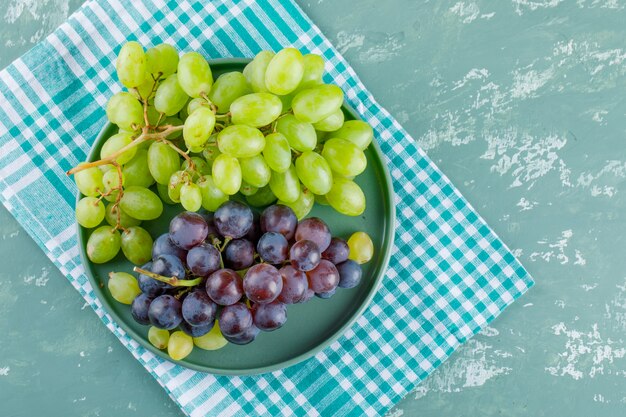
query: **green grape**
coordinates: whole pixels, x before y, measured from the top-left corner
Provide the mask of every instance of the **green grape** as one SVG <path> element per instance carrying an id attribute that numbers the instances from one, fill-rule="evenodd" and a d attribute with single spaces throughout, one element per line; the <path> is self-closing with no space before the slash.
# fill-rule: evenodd
<path id="1" fill-rule="evenodd" d="M 104 188 L 102 181 L 103 173 L 98 167 L 90 167 L 77 172 L 74 177 L 78 190 L 84 195 L 90 197 L 97 197 Z M 82 163 L 77 166 L 85 165 Z"/>
<path id="2" fill-rule="evenodd" d="M 180 169 L 180 158 L 178 153 L 167 144 L 163 142 L 153 142 L 148 150 L 147 160 L 150 173 L 157 183 L 164 184 L 168 183 L 171 175 Z"/>
<path id="3" fill-rule="evenodd" d="M 168 181 L 168 196 L 172 201 L 177 203 L 180 202 L 180 192 L 182 185 L 191 181 L 191 176 L 189 172 L 180 170 L 173 173 L 170 177 Z"/>
<path id="4" fill-rule="evenodd" d="M 322 57 L 316 54 L 307 54 L 303 56 L 304 71 L 301 82 L 298 89 L 300 89 L 312 86 L 318 84 L 322 84 L 322 78 L 324 71 L 324 61 Z"/>
<path id="5" fill-rule="evenodd" d="M 185 143 L 190 149 L 204 146 L 208 140 L 214 128 L 216 119 L 214 113 L 208 107 L 201 107 L 190 113 L 184 124 L 183 135 Z"/>
<path id="6" fill-rule="evenodd" d="M 114 204 L 108 204 L 105 209 L 105 219 L 109 225 L 114 226 L 117 224 L 117 220 L 118 212 L 120 213 L 120 227 L 127 228 L 140 225 L 141 221 L 130 216 L 126 213 L 118 206 Z"/>
<path id="7" fill-rule="evenodd" d="M 194 156 L 190 158 L 194 163 L 195 169 L 200 175 L 204 175 L 211 174 L 211 168 L 207 162 L 201 157 Z M 189 165 L 188 159 L 187 161 L 186 158 L 181 166 L 181 170 L 187 170 Z"/>
<path id="8" fill-rule="evenodd" d="M 108 202 L 116 201 L 117 197 L 119 193 L 120 183 L 120 177 L 118 172 L 116 169 L 107 171 L 103 176 L 104 192 L 105 196 L 104 197 Z M 120 185 L 125 186 L 125 179 L 122 173 L 122 179 L 121 177 L 122 184 Z"/>
<path id="9" fill-rule="evenodd" d="M 233 195 L 239 190 L 242 180 L 241 168 L 238 159 L 225 153 L 218 156 L 213 163 L 212 172 L 212 177 L 215 184 L 221 191 L 228 195 Z"/>
<path id="10" fill-rule="evenodd" d="M 294 48 L 284 48 L 273 57 L 266 68 L 265 77 L 265 84 L 267 89 L 272 93 L 278 95 L 284 95 L 289 93 L 296 89 L 300 83 L 302 79 L 304 71 L 304 60 L 300 51 Z"/>
<path id="11" fill-rule="evenodd" d="M 153 107 L 155 106 L 148 106 L 147 111 L 148 122 L 150 126 L 156 126 L 159 121 L 160 117 L 160 113 Z"/>
<path id="12" fill-rule="evenodd" d="M 340 213 L 351 216 L 358 216 L 364 212 L 366 205 L 365 195 L 359 186 L 351 180 L 336 176 L 333 180 L 333 184 L 330 190 L 325 196 L 330 206 Z"/>
<path id="13" fill-rule="evenodd" d="M 172 116 L 170 116 L 165 118 L 165 120 L 160 124 L 165 125 L 179 126 L 183 125 L 183 121 L 180 118 Z M 167 137 L 168 140 L 173 140 L 178 138 L 182 136 L 183 133 L 180 129 L 169 134 Z"/>
<path id="14" fill-rule="evenodd" d="M 333 137 L 329 135 L 329 132 L 319 131 L 321 130 L 316 130 L 316 134 L 317 138 L 318 146 L 326 141 L 328 138 Z"/>
<path id="15" fill-rule="evenodd" d="M 144 187 L 133 186 L 126 188 L 120 202 L 120 206 L 124 212 L 137 219 L 142 220 L 152 220 L 158 218 L 161 214 L 163 210 L 163 206 L 161 200 L 155 193 Z"/>
<path id="16" fill-rule="evenodd" d="M 120 303 L 130 305 L 133 301 L 141 292 L 137 282 L 136 278 L 129 274 L 124 272 L 111 272 L 109 275 L 108 288 L 113 298 Z"/>
<path id="17" fill-rule="evenodd" d="M 242 195 L 246 196 L 250 196 L 253 195 L 258 191 L 258 187 L 253 186 L 250 184 L 242 180 L 242 184 L 239 191 Z"/>
<path id="18" fill-rule="evenodd" d="M 343 139 L 333 138 L 325 142 L 324 147 L 322 151 L 322 155 L 326 160 L 333 171 L 345 177 L 355 176 L 361 174 L 365 169 L 367 165 L 367 160 L 365 155 L 362 150 L 353 143 Z"/>
<path id="19" fill-rule="evenodd" d="M 288 141 L 290 147 L 300 152 L 309 151 L 314 149 L 317 143 L 317 138 L 314 127 L 309 123 L 299 121 L 294 115 L 288 114 L 278 119 L 276 126 L 276 130 L 284 135 Z"/>
<path id="20" fill-rule="evenodd" d="M 104 220 L 105 214 L 105 208 L 103 203 L 98 198 L 92 197 L 84 197 L 77 203 L 76 210 L 76 219 L 80 225 L 86 228 L 92 228 L 97 226 Z"/>
<path id="21" fill-rule="evenodd" d="M 204 107 L 210 109 L 210 103 L 208 102 L 203 98 L 194 98 L 189 101 L 186 107 L 187 115 L 187 117 L 193 113 L 193 112 L 199 108 Z"/>
<path id="22" fill-rule="evenodd" d="M 269 185 L 274 195 L 280 200 L 287 202 L 293 202 L 297 200 L 300 194 L 301 189 L 299 180 L 295 168 L 292 163 L 286 172 L 280 173 L 273 171 L 270 178 Z"/>
<path id="23" fill-rule="evenodd" d="M 285 172 L 291 164 L 291 151 L 289 143 L 287 139 L 283 134 L 278 132 L 267 135 L 265 138 L 266 143 L 263 152 L 263 156 L 267 164 L 273 171 L 280 172 Z"/>
<path id="24" fill-rule="evenodd" d="M 343 102 L 343 92 L 338 86 L 321 84 L 311 88 L 303 90 L 296 95 L 292 102 L 292 108 L 295 116 L 301 121 L 311 123 L 315 123 L 324 119 L 340 108 Z"/>
<path id="25" fill-rule="evenodd" d="M 170 332 L 165 329 L 160 329 L 151 325 L 148 332 L 148 339 L 152 345 L 159 349 L 163 349 L 167 348 L 170 336 Z"/>
<path id="26" fill-rule="evenodd" d="M 133 131 L 133 124 L 136 129 L 144 125 L 143 105 L 129 92 L 118 92 L 109 99 L 106 108 L 106 113 L 108 120 L 123 129 L 129 131 Z"/>
<path id="27" fill-rule="evenodd" d="M 118 133 L 107 139 L 101 149 L 99 158 L 104 159 L 112 155 L 131 143 L 133 141 L 133 137 L 132 133 Z M 118 164 L 122 165 L 130 161 L 135 155 L 137 150 L 136 145 L 126 150 L 116 157 L 115 160 Z"/>
<path id="28" fill-rule="evenodd" d="M 372 259 L 374 251 L 374 246 L 372 241 L 368 234 L 364 232 L 354 232 L 350 237 L 347 242 L 349 249 L 349 259 L 353 260 L 358 263 L 361 264 L 369 262 Z"/>
<path id="29" fill-rule="evenodd" d="M 212 176 L 208 175 L 202 175 L 196 183 L 200 189 L 202 196 L 202 207 L 211 212 L 215 211 L 225 202 L 229 200 L 229 196 L 223 192 L 216 186 Z"/>
<path id="30" fill-rule="evenodd" d="M 324 195 L 330 191 L 333 182 L 333 178 L 331 170 L 325 159 L 320 155 L 312 151 L 308 151 L 301 154 L 296 160 L 295 164 L 297 175 L 302 183 L 315 194 Z"/>
<path id="31" fill-rule="evenodd" d="M 323 195 L 315 195 L 314 198 L 315 202 L 321 205 L 328 206 L 329 204 L 325 196 Z"/>
<path id="32" fill-rule="evenodd" d="M 292 105 L 292 101 L 295 96 L 299 90 L 295 89 L 292 93 L 285 95 L 276 96 L 281 100 L 282 106 L 282 112 L 286 112 L 291 109 Z"/>
<path id="33" fill-rule="evenodd" d="M 318 122 L 314 123 L 313 125 L 316 131 L 329 132 L 334 131 L 338 129 L 343 125 L 344 121 L 344 114 L 341 108 L 337 109 L 337 110 L 327 117 Z"/>
<path id="34" fill-rule="evenodd" d="M 331 134 L 332 137 L 344 139 L 353 143 L 362 150 L 365 150 L 371 142 L 373 138 L 373 130 L 371 126 L 362 120 L 351 120 L 345 122 L 342 127 Z"/>
<path id="35" fill-rule="evenodd" d="M 192 351 L 194 346 L 192 337 L 183 332 L 179 330 L 174 332 L 170 335 L 168 344 L 167 348 L 169 356 L 174 360 L 181 360 L 188 356 Z"/>
<path id="36" fill-rule="evenodd" d="M 201 208 L 202 204 L 202 194 L 199 186 L 193 183 L 186 183 L 181 186 L 180 193 L 180 200 L 181 204 L 185 210 L 190 211 L 197 211 Z"/>
<path id="37" fill-rule="evenodd" d="M 214 83 L 208 96 L 212 103 L 217 107 L 218 113 L 224 114 L 228 112 L 233 101 L 252 92 L 245 77 L 241 72 L 234 71 L 228 73 L 222 74 Z"/>
<path id="38" fill-rule="evenodd" d="M 272 51 L 260 51 L 255 57 L 244 69 L 243 73 L 247 80 L 253 92 L 267 92 L 268 90 L 265 84 L 265 76 L 268 65 L 275 55 Z"/>
<path id="39" fill-rule="evenodd" d="M 271 176 L 271 170 L 262 155 L 257 155 L 252 157 L 239 159 L 242 175 L 242 180 L 257 188 L 263 187 L 268 184 Z"/>
<path id="40" fill-rule="evenodd" d="M 274 121 L 281 114 L 282 108 L 281 100 L 275 95 L 267 93 L 253 93 L 238 98 L 231 103 L 230 108 L 232 123 L 238 125 L 242 124 L 254 127 L 260 127 L 268 125 Z"/>
<path id="41" fill-rule="evenodd" d="M 195 98 L 199 97 L 203 94 L 208 94 L 213 84 L 213 78 L 211 69 L 205 58 L 200 54 L 196 52 L 188 52 L 181 57 L 178 64 L 178 76 L 181 87 L 190 97 Z"/>
<path id="42" fill-rule="evenodd" d="M 261 153 L 265 146 L 265 138 L 260 130 L 246 125 L 231 125 L 220 131 L 217 137 L 217 143 L 220 151 L 225 154 L 238 158 L 252 157 Z"/>
<path id="43" fill-rule="evenodd" d="M 147 50 L 146 55 L 149 71 L 156 77 L 164 78 L 176 72 L 179 59 L 178 52 L 174 46 L 163 43 Z"/>
<path id="44" fill-rule="evenodd" d="M 167 185 L 157 183 L 156 185 L 157 189 L 157 192 L 162 201 L 167 204 L 170 205 L 176 204 L 176 202 L 171 199 L 168 194 L 169 190 Z"/>
<path id="45" fill-rule="evenodd" d="M 215 133 L 209 140 L 209 144 L 205 148 L 202 153 L 203 156 L 207 162 L 209 168 L 212 168 L 214 160 L 221 154 L 221 152 L 216 142 L 217 140 L 217 136 Z"/>
<path id="46" fill-rule="evenodd" d="M 120 249 L 121 241 L 120 234 L 113 228 L 109 226 L 101 226 L 93 231 L 87 241 L 86 250 L 88 258 L 94 263 L 101 264 L 110 261 L 116 256 Z"/>
<path id="47" fill-rule="evenodd" d="M 309 214 L 312 209 L 315 202 L 315 195 L 309 190 L 306 189 L 302 190 L 298 199 L 292 202 L 286 202 L 279 200 L 277 204 L 285 205 L 291 208 L 294 212 L 298 220 L 301 220 Z"/>
<path id="48" fill-rule="evenodd" d="M 151 260 L 152 254 L 151 256 L 153 240 L 149 233 L 144 229 L 138 226 L 134 226 L 128 228 L 121 233 L 121 249 L 127 259 L 135 265 L 142 265 Z"/>
<path id="49" fill-rule="evenodd" d="M 118 55 L 116 63 L 116 69 L 119 80 L 125 87 L 130 88 L 139 86 L 144 81 L 147 70 L 147 60 L 142 45 L 135 41 L 130 41 L 123 45 Z"/>
<path id="50" fill-rule="evenodd" d="M 156 91 L 154 101 L 154 105 L 157 111 L 163 113 L 167 116 L 172 116 L 181 111 L 186 104 L 187 104 L 188 96 L 179 83 L 177 74 L 172 74 L 163 81 L 161 82 Z"/>
<path id="51" fill-rule="evenodd" d="M 228 341 L 224 338 L 222 334 L 217 321 L 215 321 L 213 328 L 209 332 L 204 335 L 199 337 L 193 338 L 194 345 L 202 349 L 207 350 L 217 350 L 227 345 Z"/>
<path id="52" fill-rule="evenodd" d="M 130 90 L 131 94 L 141 101 L 146 100 L 151 100 L 154 96 L 155 81 L 150 73 L 146 73 L 144 81 L 136 87 Z"/>
<path id="53" fill-rule="evenodd" d="M 256 190 L 258 191 L 252 195 L 250 195 L 245 197 L 247 202 L 251 205 L 255 207 L 261 207 L 266 206 L 271 204 L 277 200 L 269 185 Z"/>

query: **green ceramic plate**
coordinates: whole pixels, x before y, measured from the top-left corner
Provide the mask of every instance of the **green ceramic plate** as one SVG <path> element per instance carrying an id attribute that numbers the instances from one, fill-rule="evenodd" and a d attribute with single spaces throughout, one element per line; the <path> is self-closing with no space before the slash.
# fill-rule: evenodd
<path id="1" fill-rule="evenodd" d="M 329 301 L 315 297 L 308 303 L 288 306 L 288 322 L 281 328 L 273 332 L 261 332 L 253 343 L 243 346 L 231 344 L 217 351 L 206 351 L 196 347 L 190 355 L 177 364 L 196 370 L 217 374 L 238 375 L 264 373 L 290 366 L 309 358 L 333 342 L 356 320 L 372 300 L 387 267 L 393 242 L 395 214 L 391 181 L 380 150 L 375 142 L 366 150 L 368 168 L 355 180 L 364 190 L 367 200 L 367 208 L 362 216 L 350 217 L 339 214 L 329 207 L 316 204 L 310 215 L 322 218 L 329 224 L 333 235 L 348 238 L 354 231 L 364 231 L 372 237 L 375 247 L 374 259 L 364 266 L 364 276 L 360 285 L 352 289 L 340 289 Z M 112 261 L 103 265 L 92 264 L 87 258 L 84 250 L 90 231 L 78 226 L 82 260 L 93 288 L 105 308 L 122 328 L 141 345 L 167 360 L 171 360 L 165 351 L 160 351 L 150 344 L 147 337 L 148 327 L 135 322 L 130 313 L 130 307 L 119 303 L 112 298 L 106 287 L 108 272 L 113 271 L 131 272 L 133 266 L 121 253 Z M 164 213 L 158 220 L 141 223 L 155 238 L 168 230 L 169 220 L 183 209 L 180 205 L 166 206 Z M 215 77 L 226 72 L 243 69 L 248 59 L 223 59 L 210 62 Z M 115 126 L 107 123 L 96 140 L 89 156 L 89 161 L 97 160 L 103 142 L 117 131 Z M 359 117 L 350 107 L 343 107 L 347 120 Z"/>

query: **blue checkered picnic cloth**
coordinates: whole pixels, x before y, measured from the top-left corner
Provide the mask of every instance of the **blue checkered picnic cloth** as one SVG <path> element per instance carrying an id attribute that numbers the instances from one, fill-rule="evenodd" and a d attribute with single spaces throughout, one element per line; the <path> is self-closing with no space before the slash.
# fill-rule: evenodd
<path id="1" fill-rule="evenodd" d="M 113 332 L 189 416 L 236 415 L 360 416 L 382 414 L 424 379 L 457 348 L 484 327 L 533 284 L 528 274 L 496 235 L 390 114 L 379 106 L 344 59 L 295 3 L 283 0 L 241 1 L 183 1 L 115 0 L 104 2 L 90 0 L 44 41 L 0 73 L 0 199 Z M 257 376 L 237 377 L 217 376 L 191 371 L 155 356 L 130 338 L 105 311 L 90 286 L 80 260 L 73 215 L 76 187 L 64 172 L 83 160 L 105 120 L 104 107 L 108 97 L 121 89 L 114 79 L 114 60 L 121 44 L 132 38 L 147 46 L 167 41 L 183 50 L 197 50 L 209 57 L 252 56 L 262 49 L 277 50 L 288 45 L 326 57 L 326 80 L 342 86 L 348 102 L 373 126 L 393 179 L 397 217 L 395 246 L 386 276 L 370 307 L 344 335 L 310 360 L 283 370 Z"/>

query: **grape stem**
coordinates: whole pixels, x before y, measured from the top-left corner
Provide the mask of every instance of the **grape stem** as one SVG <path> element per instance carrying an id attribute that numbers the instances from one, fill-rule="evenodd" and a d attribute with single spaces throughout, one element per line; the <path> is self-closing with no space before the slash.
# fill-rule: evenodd
<path id="1" fill-rule="evenodd" d="M 163 276 L 141 268 L 139 267 L 134 267 L 133 271 L 147 276 L 154 279 L 168 284 L 174 287 L 192 287 L 200 284 L 203 278 L 198 278 L 191 280 L 182 280 L 174 276 L 170 277 Z"/>
<path id="2" fill-rule="evenodd" d="M 114 165 L 117 171 L 118 175 L 118 186 L 113 189 L 113 190 L 117 189 L 118 193 L 115 201 L 112 208 L 116 209 L 116 223 L 115 230 L 120 229 L 125 232 L 128 230 L 121 225 L 121 210 L 119 207 L 120 202 L 123 195 L 123 177 L 122 168 L 120 164 L 115 161 L 111 164 Z"/>

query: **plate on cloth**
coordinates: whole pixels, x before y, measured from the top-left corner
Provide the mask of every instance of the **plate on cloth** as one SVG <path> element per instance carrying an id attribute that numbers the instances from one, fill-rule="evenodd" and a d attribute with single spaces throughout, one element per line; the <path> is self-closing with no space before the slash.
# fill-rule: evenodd
<path id="1" fill-rule="evenodd" d="M 395 228 L 395 212 L 392 183 L 382 154 L 375 139 L 365 152 L 368 164 L 366 170 L 355 179 L 366 195 L 367 208 L 361 216 L 351 217 L 340 214 L 329 207 L 316 204 L 308 217 L 320 217 L 329 225 L 332 235 L 347 239 L 353 232 L 363 231 L 369 234 L 374 243 L 375 251 L 373 259 L 363 266 L 363 279 L 358 287 L 350 289 L 339 289 L 331 299 L 325 300 L 315 297 L 307 303 L 291 305 L 287 308 L 287 323 L 281 328 L 272 332 L 261 332 L 252 343 L 242 346 L 230 344 L 216 351 L 208 351 L 195 347 L 190 355 L 175 363 L 198 371 L 228 375 L 243 375 L 264 373 L 290 366 L 311 357 L 329 345 L 348 329 L 371 302 L 384 275 L 392 250 Z M 85 248 L 91 230 L 78 226 L 78 236 L 82 261 L 93 289 L 106 310 L 131 337 L 147 349 L 168 360 L 172 361 L 167 352 L 155 348 L 147 338 L 149 326 L 136 323 L 131 315 L 130 306 L 122 304 L 113 299 L 107 288 L 108 275 L 111 271 L 132 273 L 133 266 L 121 252 L 110 262 L 103 264 L 94 264 L 86 257 Z M 160 218 L 152 221 L 144 221 L 141 225 L 155 238 L 167 231 L 170 219 L 183 210 L 180 204 L 172 205 L 164 204 L 164 211 Z M 214 77 L 226 72 L 243 70 L 249 59 L 218 59 L 209 61 Z M 117 132 L 117 126 L 107 123 L 94 142 L 87 161 L 97 160 L 104 141 Z M 359 118 L 358 114 L 345 104 L 343 108 L 347 120 Z"/>

